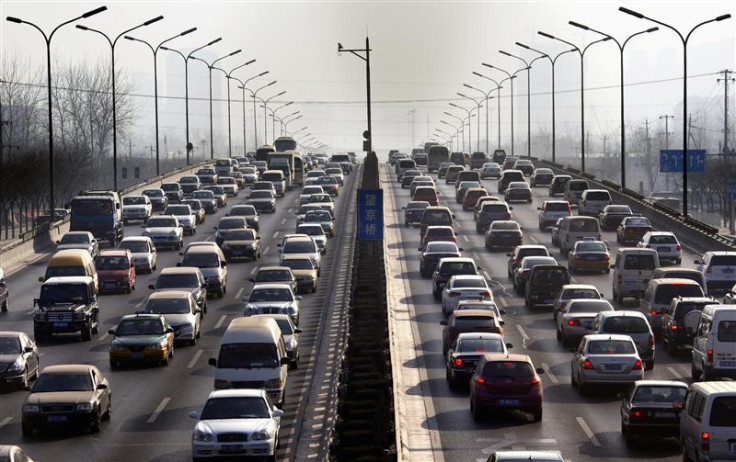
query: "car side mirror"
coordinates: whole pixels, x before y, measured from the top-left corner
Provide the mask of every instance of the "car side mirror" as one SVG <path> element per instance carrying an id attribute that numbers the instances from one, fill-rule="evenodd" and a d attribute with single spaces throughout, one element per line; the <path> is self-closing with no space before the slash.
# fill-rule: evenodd
<path id="1" fill-rule="evenodd" d="M 506 343 L 507 350 L 508 349 L 509 349 L 513 348 L 513 344 L 511 343 Z"/>
<path id="2" fill-rule="evenodd" d="M 221 261 L 220 267 L 221 266 L 223 268 L 225 268 L 227 266 L 227 262 L 225 261 Z"/>
<path id="3" fill-rule="evenodd" d="M 294 297 L 296 298 L 295 299 L 298 301 L 302 300 L 302 296 L 298 295 Z"/>
<path id="4" fill-rule="evenodd" d="M 249 278 L 249 282 L 255 283 L 256 282 L 255 278 Z"/>
<path id="5" fill-rule="evenodd" d="M 27 385 L 23 387 L 23 390 L 26 391 L 31 391 L 31 386 L 29 385 Z"/>
<path id="6" fill-rule="evenodd" d="M 282 247 L 282 244 L 278 243 L 280 244 L 275 245 L 278 247 Z"/>
<path id="7" fill-rule="evenodd" d="M 107 384 L 101 383 L 97 385 L 97 390 L 101 390 L 108 389 L 108 388 Z"/>
<path id="8" fill-rule="evenodd" d="M 226 213 L 225 216 L 230 216 L 230 213 Z"/>
<path id="9" fill-rule="evenodd" d="M 541 211 L 543 209 L 541 207 L 537 207 L 537 210 Z"/>
<path id="10" fill-rule="evenodd" d="M 56 240 L 55 242 L 58 246 L 59 245 L 61 241 L 60 240 Z"/>
<path id="11" fill-rule="evenodd" d="M 38 278 L 39 283 L 40 282 L 44 282 L 44 277 L 42 276 Z"/>
<path id="12" fill-rule="evenodd" d="M 543 368 L 536 368 L 535 370 L 537 374 L 544 374 L 545 372 Z"/>
<path id="13" fill-rule="evenodd" d="M 294 333 L 298 334 L 302 333 L 302 329 L 298 328 L 296 328 L 295 330 L 294 328 Z"/>
<path id="14" fill-rule="evenodd" d="M 177 267 L 181 267 L 182 266 L 181 262 L 177 262 L 176 265 Z"/>
<path id="15" fill-rule="evenodd" d="M 255 240 L 259 240 L 262 238 L 259 236 L 255 238 L 257 239 Z"/>
<path id="16" fill-rule="evenodd" d="M 456 216 L 457 215 L 453 214 L 451 215 L 454 220 L 456 217 Z"/>
<path id="17" fill-rule="evenodd" d="M 30 353 L 34 351 L 34 348 L 30 346 L 27 346 L 23 348 L 25 353 Z"/>
<path id="18" fill-rule="evenodd" d="M 694 260 L 694 264 L 698 265 L 701 264 L 701 260 Z"/>
<path id="19" fill-rule="evenodd" d="M 153 284 L 149 284 L 148 287 L 149 289 L 154 290 L 155 290 L 155 285 Z"/>
<path id="20" fill-rule="evenodd" d="M 457 249 L 460 251 L 464 251 L 464 248 L 461 247 Z"/>
<path id="21" fill-rule="evenodd" d="M 402 205 L 401 209 L 404 210 L 407 208 L 403 206 Z"/>
<path id="22" fill-rule="evenodd" d="M 275 418 L 280 418 L 284 416 L 284 411 L 283 411 L 280 409 L 274 409 L 272 412 L 272 417 Z"/>
<path id="23" fill-rule="evenodd" d="M 509 210 L 513 210 L 513 207 L 509 206 Z"/>
<path id="24" fill-rule="evenodd" d="M 499 314 L 504 315 L 506 314 L 506 310 L 502 309 L 500 309 L 499 312 Z"/>
<path id="25" fill-rule="evenodd" d="M 209 358 L 208 361 L 208 365 L 216 367 L 217 365 L 217 359 L 215 358 Z"/>
<path id="26" fill-rule="evenodd" d="M 288 357 L 282 357 L 280 361 L 280 363 L 282 366 L 285 365 L 289 365 L 290 363 L 290 361 Z"/>
<path id="27" fill-rule="evenodd" d="M 200 417 L 199 416 L 198 412 L 194 411 L 189 414 L 190 419 L 191 418 L 196 420 Z"/>
<path id="28" fill-rule="evenodd" d="M 113 336 L 115 335 L 115 331 L 114 329 L 110 329 L 106 332 L 110 335 L 114 335 Z"/>
<path id="29" fill-rule="evenodd" d="M 440 325 L 447 326 L 447 321 L 444 320 L 440 322 Z"/>

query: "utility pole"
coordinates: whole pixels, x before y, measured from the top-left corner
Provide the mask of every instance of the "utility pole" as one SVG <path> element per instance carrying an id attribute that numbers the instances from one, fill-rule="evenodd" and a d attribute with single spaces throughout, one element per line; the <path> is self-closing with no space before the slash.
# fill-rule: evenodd
<path id="1" fill-rule="evenodd" d="M 408 113 L 411 114 L 411 125 L 412 123 L 411 130 L 411 139 L 412 147 L 416 146 L 415 145 L 415 119 L 416 109 L 414 108 Z"/>
<path id="2" fill-rule="evenodd" d="M 649 133 L 649 127 L 650 123 L 647 117 L 645 120 L 645 130 L 646 144 L 647 160 L 649 161 L 651 158 L 651 147 Z"/>
<path id="3" fill-rule="evenodd" d="M 724 133 L 723 146 L 721 152 L 725 155 L 729 154 L 728 141 L 728 85 L 729 81 L 736 82 L 736 81 L 733 77 L 729 77 L 729 74 L 733 75 L 733 71 L 731 71 L 726 69 L 718 73 L 723 75 L 725 77 L 717 79 L 717 83 L 718 82 L 724 81 Z"/>
<path id="4" fill-rule="evenodd" d="M 658 116 L 660 120 L 665 119 L 665 133 L 664 131 L 665 139 L 665 149 L 668 150 L 669 148 L 669 135 L 672 134 L 669 130 L 669 125 L 668 123 L 670 119 L 674 119 L 674 115 L 669 115 L 665 114 L 665 115 Z M 670 185 L 671 179 L 671 175 L 669 172 L 665 174 L 666 180 L 666 187 L 669 192 L 671 187 Z"/>

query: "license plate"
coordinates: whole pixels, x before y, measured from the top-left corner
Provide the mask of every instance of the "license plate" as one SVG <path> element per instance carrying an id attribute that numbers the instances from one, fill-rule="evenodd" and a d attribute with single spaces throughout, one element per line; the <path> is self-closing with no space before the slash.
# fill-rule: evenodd
<path id="1" fill-rule="evenodd" d="M 68 323 L 66 322 L 54 322 L 53 325 L 54 328 L 63 329 L 67 328 L 68 327 Z"/>
<path id="2" fill-rule="evenodd" d="M 238 452 L 242 452 L 243 448 L 243 446 L 238 444 L 239 445 L 223 445 L 220 450 L 221 452 L 230 453 Z"/>
<path id="3" fill-rule="evenodd" d="M 671 419 L 675 418 L 675 413 L 671 412 L 655 412 L 654 415 L 655 418 L 662 418 Z"/>
<path id="4" fill-rule="evenodd" d="M 105 288 L 112 288 L 116 287 L 116 284 L 113 282 L 105 282 L 104 285 Z"/>
<path id="5" fill-rule="evenodd" d="M 736 454 L 736 442 L 729 442 L 729 453 L 734 454 Z"/>
<path id="6" fill-rule="evenodd" d="M 519 400 L 515 399 L 500 399 L 498 402 L 500 406 L 514 406 L 519 405 Z"/>
<path id="7" fill-rule="evenodd" d="M 730 274 L 734 273 L 735 270 L 732 268 L 726 268 L 722 270 L 722 273 L 726 274 Z"/>
<path id="8" fill-rule="evenodd" d="M 55 423 L 66 422 L 67 420 L 67 416 L 63 415 L 52 415 L 54 416 L 49 416 L 47 417 L 47 421 L 51 423 Z"/>
<path id="9" fill-rule="evenodd" d="M 144 357 L 143 352 L 134 352 L 130 354 L 131 359 L 140 359 Z"/>
<path id="10" fill-rule="evenodd" d="M 604 370 L 611 371 L 618 371 L 622 369 L 622 365 L 618 364 L 605 364 L 604 366 Z"/>
<path id="11" fill-rule="evenodd" d="M 719 361 L 719 363 L 720 367 L 727 368 L 736 368 L 736 361 Z"/>
<path id="12" fill-rule="evenodd" d="M 657 248 L 658 252 L 668 252 L 670 251 L 670 247 L 659 247 Z"/>
<path id="13" fill-rule="evenodd" d="M 241 250 L 233 250 L 232 253 L 234 255 L 242 255 L 243 253 L 243 251 Z"/>

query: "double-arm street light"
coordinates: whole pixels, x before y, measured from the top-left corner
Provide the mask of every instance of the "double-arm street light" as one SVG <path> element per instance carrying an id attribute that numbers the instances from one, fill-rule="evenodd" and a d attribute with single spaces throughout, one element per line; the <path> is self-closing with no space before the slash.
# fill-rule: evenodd
<path id="1" fill-rule="evenodd" d="M 511 155 L 514 156 L 514 149 L 515 145 L 514 136 L 514 92 L 513 79 L 516 78 L 518 73 L 527 69 L 525 68 L 520 69 L 512 73 L 510 73 L 505 70 L 493 65 L 486 63 L 482 63 L 482 65 L 499 71 L 503 73 L 507 76 L 507 79 L 502 80 L 500 83 L 506 80 L 511 80 L 510 88 L 510 92 L 511 134 Z"/>
<path id="2" fill-rule="evenodd" d="M 470 125 L 470 120 L 472 112 L 473 109 L 468 109 L 455 103 L 451 102 L 450 101 L 449 105 L 456 108 L 466 112 L 467 116 L 468 134 L 468 151 L 472 150 L 471 132 Z M 463 121 L 464 123 L 464 119 L 462 119 Z M 450 113 L 445 113 L 448 114 Z M 463 128 L 464 130 L 464 125 Z"/>
<path id="3" fill-rule="evenodd" d="M 214 140 L 213 119 L 213 115 L 212 72 L 214 68 L 223 72 L 222 69 L 216 68 L 215 65 L 222 60 L 240 53 L 243 49 L 238 49 L 230 53 L 220 57 L 209 63 L 205 60 L 194 56 L 190 57 L 203 63 L 207 66 L 209 73 L 209 105 L 210 127 L 210 145 L 211 159 L 214 159 Z M 229 91 L 229 84 L 228 89 Z"/>
<path id="4" fill-rule="evenodd" d="M 93 32 L 99 34 L 105 38 L 110 46 L 111 54 L 111 82 L 112 98 L 113 148 L 113 189 L 117 191 L 117 142 L 116 129 L 117 125 L 116 112 L 115 57 L 115 47 L 118 40 L 126 34 L 134 30 L 150 25 L 163 19 L 163 16 L 158 16 L 126 30 L 121 33 L 112 39 L 106 34 L 99 30 L 82 25 L 76 25 L 76 29 Z"/>
<path id="5" fill-rule="evenodd" d="M 492 78 L 486 76 L 474 70 L 472 74 L 490 81 L 496 85 L 496 88 L 489 91 L 487 94 L 490 94 L 491 91 L 497 91 L 499 92 L 497 100 L 497 149 L 501 150 L 501 118 L 500 91 L 503 87 L 502 85 L 505 81 L 514 79 L 515 76 L 511 77 L 511 79 L 507 78 L 502 80 L 499 82 Z M 488 110 L 488 105 L 486 105 L 486 109 Z M 487 117 L 488 120 L 488 114 Z"/>
<path id="6" fill-rule="evenodd" d="M 460 92 L 457 92 L 457 95 L 467 99 L 473 102 L 476 106 L 478 111 L 477 124 L 476 148 L 476 151 L 480 151 L 480 109 L 482 105 L 483 98 L 476 99 L 468 96 Z"/>
<path id="7" fill-rule="evenodd" d="M 688 197 L 687 193 L 688 163 L 687 110 L 687 45 L 692 33 L 697 29 L 706 24 L 717 22 L 731 18 L 731 14 L 725 14 L 702 22 L 696 25 L 684 36 L 675 27 L 624 7 L 620 7 L 619 11 L 626 13 L 639 19 L 646 19 L 674 31 L 680 39 L 683 45 L 683 118 L 682 116 L 683 130 L 682 136 L 683 142 L 683 207 L 683 215 L 688 216 Z"/>
<path id="8" fill-rule="evenodd" d="M 254 135 L 255 149 L 259 148 L 258 147 L 257 130 L 257 112 L 256 104 L 257 94 L 264 89 L 269 87 L 277 83 L 277 80 L 274 80 L 260 87 L 254 91 L 249 89 L 243 84 L 240 88 L 246 90 L 250 93 L 253 100 L 253 125 Z M 268 140 L 264 139 L 264 144 L 266 144 Z M 264 74 L 268 73 L 267 70 Z"/>
<path id="9" fill-rule="evenodd" d="M 79 20 L 88 18 L 106 10 L 107 6 L 102 6 L 69 20 L 65 21 L 54 28 L 51 33 L 47 35 L 40 27 L 35 24 L 16 17 L 9 16 L 6 18 L 9 22 L 28 25 L 39 31 L 43 37 L 46 45 L 47 69 L 48 110 L 49 162 L 49 208 L 53 214 L 55 203 L 54 176 L 53 149 L 53 117 L 51 77 L 51 41 L 55 33 L 63 26 Z"/>
<path id="10" fill-rule="evenodd" d="M 246 123 L 246 108 L 245 110 L 246 100 L 245 91 L 248 90 L 246 86 L 248 82 L 254 79 L 267 75 L 270 71 L 265 71 L 243 81 L 235 77 L 231 76 L 228 77 L 228 80 L 234 80 L 240 84 L 238 88 L 242 90 L 242 100 L 243 126 L 243 147 L 244 153 L 247 152 L 247 146 Z M 255 116 L 256 116 L 254 111 L 254 125 L 255 123 Z M 254 148 L 257 148 L 257 141 L 256 143 Z"/>
<path id="11" fill-rule="evenodd" d="M 284 119 L 283 132 L 286 136 L 290 136 L 288 134 L 288 125 L 297 120 L 299 120 L 303 118 L 303 114 L 299 114 L 298 116 L 294 118 L 287 121 Z M 305 127 L 304 127 L 298 131 L 305 129 L 307 128 Z"/>
<path id="12" fill-rule="evenodd" d="M 232 157 L 232 145 L 231 122 L 231 106 L 230 87 L 230 83 L 231 77 L 233 72 L 256 61 L 257 60 L 253 59 L 249 61 L 235 67 L 228 72 L 220 68 L 214 67 L 212 68 L 222 72 L 226 76 L 227 94 L 228 122 L 228 138 L 229 156 Z"/>
<path id="13" fill-rule="evenodd" d="M 621 185 L 622 189 L 626 187 L 625 152 L 625 132 L 624 113 L 625 109 L 624 102 L 624 49 L 628 42 L 633 38 L 640 35 L 657 31 L 659 27 L 654 27 L 634 33 L 627 38 L 622 43 L 612 36 L 606 33 L 594 29 L 574 21 L 569 21 L 570 25 L 584 30 L 593 32 L 613 41 L 618 46 L 620 53 L 620 135 L 621 139 L 620 141 Z"/>
<path id="14" fill-rule="evenodd" d="M 531 93 L 530 86 L 530 73 L 532 64 L 536 61 L 543 58 L 543 56 L 537 57 L 528 62 L 524 59 L 519 56 L 510 53 L 503 50 L 499 50 L 499 54 L 500 53 L 506 56 L 514 58 L 523 62 L 526 67 L 527 75 L 527 145 L 528 157 L 531 157 L 531 140 L 530 107 L 530 97 Z"/>
<path id="15" fill-rule="evenodd" d="M 555 101 L 555 65 L 559 57 L 564 54 L 577 51 L 577 49 L 575 48 L 563 51 L 559 53 L 553 58 L 541 51 L 528 46 L 520 42 L 516 42 L 517 45 L 527 50 L 540 54 L 540 58 L 546 58 L 550 60 L 552 71 L 552 115 L 552 162 L 556 162 L 556 124 Z"/>
<path id="16" fill-rule="evenodd" d="M 267 133 L 267 119 L 268 103 L 273 99 L 282 95 L 287 92 L 284 90 L 266 99 L 260 98 L 254 96 L 254 105 L 256 99 L 260 101 L 264 110 L 264 142 L 268 144 Z M 275 132 L 274 135 L 274 140 L 275 138 Z"/>
<path id="17" fill-rule="evenodd" d="M 489 153 L 489 128 L 490 124 L 489 113 L 489 100 L 495 98 L 489 95 L 494 91 L 500 91 L 501 87 L 497 85 L 496 87 L 486 92 L 478 88 L 468 84 L 464 82 L 463 86 L 467 88 L 471 89 L 480 93 L 484 96 L 485 101 L 486 119 L 485 117 L 486 143 L 486 153 Z M 499 148 L 500 146 L 500 137 L 499 139 Z M 499 101 L 499 107 L 500 105 L 500 99 Z"/>
<path id="18" fill-rule="evenodd" d="M 463 152 L 465 151 L 465 137 L 464 133 L 465 123 L 463 118 L 455 115 L 445 110 L 444 114 L 457 119 L 460 125 L 459 128 L 443 120 L 439 121 L 455 129 L 457 136 L 461 139 L 460 147 Z"/>
<path id="19" fill-rule="evenodd" d="M 194 53 L 219 42 L 223 39 L 220 37 L 211 41 L 206 44 L 195 49 L 186 55 L 178 50 L 162 46 L 161 47 L 162 50 L 174 52 L 184 59 L 185 69 L 185 109 L 186 151 L 187 165 L 190 165 L 190 152 L 194 149 L 194 145 L 190 142 L 189 133 L 189 115 L 188 92 L 188 63 Z"/>
<path id="20" fill-rule="evenodd" d="M 581 171 L 585 172 L 585 133 L 584 116 L 585 112 L 584 105 L 584 54 L 592 45 L 609 40 L 608 37 L 592 42 L 585 46 L 582 50 L 574 44 L 570 42 L 542 31 L 538 31 L 538 34 L 544 37 L 561 42 L 572 47 L 579 52 L 580 60 L 580 74 L 581 114 Z"/>
<path id="21" fill-rule="evenodd" d="M 294 101 L 290 101 L 272 110 L 268 109 L 272 118 L 272 135 L 274 139 L 276 138 L 276 134 L 275 125 L 277 117 L 276 118 L 276 113 L 280 110 L 294 103 Z"/>
<path id="22" fill-rule="evenodd" d="M 276 117 L 279 121 L 280 125 L 280 136 L 285 136 L 284 131 L 284 121 L 289 118 L 300 114 L 299 110 L 293 112 L 282 117 Z"/>

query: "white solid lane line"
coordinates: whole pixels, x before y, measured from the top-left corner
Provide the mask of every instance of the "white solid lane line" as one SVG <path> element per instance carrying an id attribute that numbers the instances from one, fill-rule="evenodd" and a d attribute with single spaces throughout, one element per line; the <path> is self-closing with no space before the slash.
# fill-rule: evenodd
<path id="1" fill-rule="evenodd" d="M 165 397 L 161 402 L 154 412 L 151 415 L 147 421 L 147 423 L 154 423 L 160 414 L 164 409 L 168 403 L 171 399 L 170 397 Z"/>
<path id="2" fill-rule="evenodd" d="M 516 326 L 518 330 L 524 341 L 530 340 L 529 339 L 529 337 L 523 328 L 520 324 L 516 324 Z"/>
<path id="3" fill-rule="evenodd" d="M 194 356 L 190 362 L 186 367 L 190 369 L 193 368 L 196 363 L 199 359 L 203 353 L 203 349 L 202 351 L 201 349 L 197 351 Z"/>
<path id="4" fill-rule="evenodd" d="M 462 236 L 463 238 L 466 242 L 470 242 L 470 240 L 467 235 L 464 235 Z"/>
<path id="5" fill-rule="evenodd" d="M 578 416 L 576 419 L 577 422 L 592 444 L 596 447 L 600 447 L 601 445 L 597 438 L 583 418 Z"/>
<path id="6" fill-rule="evenodd" d="M 224 323 L 226 319 L 226 315 L 221 315 L 220 319 L 219 319 L 214 328 L 217 329 L 219 329 Z"/>
<path id="7" fill-rule="evenodd" d="M 272 237 L 275 239 L 278 238 L 279 234 L 279 231 L 277 231 L 275 232 L 274 233 Z"/>
<path id="8" fill-rule="evenodd" d="M 281 221 L 281 225 L 284 225 L 286 222 L 286 218 L 283 218 Z"/>
<path id="9" fill-rule="evenodd" d="M 204 241 L 210 241 L 212 237 L 213 236 L 209 236 L 205 238 Z"/>
<path id="10" fill-rule="evenodd" d="M 254 266 L 251 270 L 249 274 L 252 276 L 256 273 L 257 269 L 258 268 Z"/>

